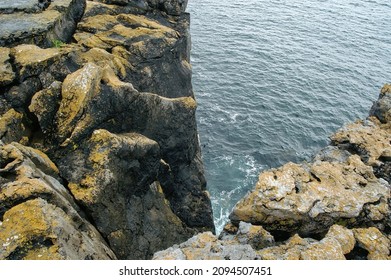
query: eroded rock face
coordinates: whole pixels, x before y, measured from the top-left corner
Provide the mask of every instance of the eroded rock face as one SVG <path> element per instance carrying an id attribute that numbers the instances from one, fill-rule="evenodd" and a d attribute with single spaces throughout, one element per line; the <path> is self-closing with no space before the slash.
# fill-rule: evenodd
<path id="1" fill-rule="evenodd" d="M 20 13 L 29 13 L 28 21 L 39 20 L 46 28 L 35 28 L 33 32 L 7 34 L 15 27 L 4 30 L 2 44 L 6 44 L 0 58 L 1 87 L 0 102 L 0 139 L 5 144 L 17 142 L 31 146 L 44 152 L 59 167 L 55 178 L 69 194 L 67 198 L 69 205 L 60 208 L 51 199 L 51 183 L 45 188 L 46 192 L 36 192 L 33 187 L 26 190 L 26 196 L 34 196 L 22 209 L 42 209 L 36 225 L 41 229 L 32 239 L 40 241 L 34 246 L 44 258 L 68 259 L 117 257 L 123 259 L 150 259 L 154 252 L 184 241 L 198 232 L 214 230 L 210 200 L 207 192 L 199 146 L 195 115 L 196 106 L 191 85 L 191 74 L 189 60 L 189 16 L 183 12 L 187 1 L 88 1 L 83 18 L 84 1 L 57 0 L 40 2 L 41 8 L 35 11 L 19 6 L 0 16 L 0 23 L 13 15 L 23 29 L 25 23 L 18 18 Z M 73 224 L 65 225 L 63 221 L 69 211 L 85 220 L 97 234 L 107 242 L 94 251 L 86 245 L 78 251 L 66 246 L 67 236 L 76 235 L 82 242 L 92 242 L 75 233 Z M 60 225 L 67 229 L 64 237 L 56 228 L 56 217 L 61 220 Z M 9 254 L 21 258 L 37 258 L 35 253 L 21 255 L 10 251 Z M 10 183 L 17 177 L 6 175 L 1 182 Z M 58 35 L 61 30 L 69 31 L 64 40 Z M 65 43 L 47 44 L 55 37 Z M 65 16 L 74 26 L 62 20 L 56 21 Z M 102 254 L 106 247 L 110 249 L 107 255 Z M 45 235 L 55 236 L 49 239 Z"/>
<path id="2" fill-rule="evenodd" d="M 97 12 L 87 14 L 79 24 L 78 32 L 73 36 L 79 44 L 92 49 L 97 48 L 111 53 L 115 63 L 119 66 L 123 79 L 130 81 L 137 90 L 156 93 L 163 96 L 172 98 L 176 97 L 193 96 L 191 81 L 190 50 L 189 19 L 188 14 L 182 14 L 175 19 L 175 24 L 158 14 L 153 18 L 144 15 L 124 14 L 119 11 L 112 11 L 103 15 Z M 93 62 L 93 58 L 89 56 L 82 59 Z M 95 10 L 102 6 L 94 3 Z M 122 61 L 128 61 L 125 65 Z"/>
<path id="3" fill-rule="evenodd" d="M 74 202 L 70 193 L 63 185 L 58 173 L 57 167 L 42 152 L 16 143 L 6 145 L 0 144 L 0 242 L 1 246 L 0 259 L 115 259 L 116 257 L 97 230 L 83 217 L 83 213 Z"/>

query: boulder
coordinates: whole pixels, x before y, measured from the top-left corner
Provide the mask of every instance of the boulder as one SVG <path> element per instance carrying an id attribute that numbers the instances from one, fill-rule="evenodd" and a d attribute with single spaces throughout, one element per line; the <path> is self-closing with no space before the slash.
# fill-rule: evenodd
<path id="1" fill-rule="evenodd" d="M 29 106 L 29 111 L 37 117 L 39 124 L 41 129 L 44 134 L 50 134 L 54 126 L 53 122 L 57 111 L 59 107 L 60 99 L 62 84 L 61 82 L 55 81 L 48 87 L 36 93 L 32 98 L 31 102 Z"/>
<path id="2" fill-rule="evenodd" d="M 269 231 L 297 232 L 305 236 L 326 232 L 334 223 L 342 223 L 350 226 L 379 224 L 380 228 L 384 223 L 388 224 L 390 212 L 388 201 L 390 197 L 390 190 L 386 181 L 377 179 L 373 173 L 372 168 L 364 164 L 357 155 L 351 155 L 345 163 L 317 161 L 311 164 L 297 164 L 289 163 L 280 168 L 263 172 L 260 176 L 255 189 L 238 202 L 231 213 L 230 218 L 233 222 L 243 221 L 261 225 Z"/>
<path id="3" fill-rule="evenodd" d="M 29 77 L 33 76 L 37 76 L 50 65 L 61 56 L 61 49 L 55 48 L 43 49 L 35 45 L 19 45 L 12 49 L 11 54 L 15 62 L 15 65 L 18 70 L 18 75 L 20 80 L 22 81 Z"/>
<path id="4" fill-rule="evenodd" d="M 153 259 L 156 260 L 230 260 L 240 259 L 245 260 L 249 260 L 258 258 L 255 252 L 248 244 L 244 245 L 233 242 L 226 242 L 218 240 L 217 237 L 210 232 L 204 232 L 206 233 L 201 233 L 193 237 L 187 241 L 179 245 L 176 245 L 166 250 L 155 253 Z"/>

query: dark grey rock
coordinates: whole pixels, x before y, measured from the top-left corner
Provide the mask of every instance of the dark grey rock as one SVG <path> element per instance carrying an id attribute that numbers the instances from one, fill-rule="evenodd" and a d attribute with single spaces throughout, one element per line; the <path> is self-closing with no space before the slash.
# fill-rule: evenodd
<path id="1" fill-rule="evenodd" d="M 373 105 L 370 111 L 370 115 L 373 116 L 377 117 L 382 123 L 386 123 L 391 121 L 391 86 L 390 84 L 386 84 L 382 89 L 378 99 Z"/>

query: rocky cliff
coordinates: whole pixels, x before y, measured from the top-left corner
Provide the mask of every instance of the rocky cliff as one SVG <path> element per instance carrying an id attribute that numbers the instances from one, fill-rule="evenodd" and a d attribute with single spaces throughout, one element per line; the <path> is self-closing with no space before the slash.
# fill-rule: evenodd
<path id="1" fill-rule="evenodd" d="M 0 259 L 148 259 L 157 251 L 182 242 L 199 232 L 214 231 L 212 212 L 201 161 L 195 116 L 196 106 L 191 84 L 189 16 L 185 11 L 187 0 L 33 0 L 27 1 L 5 0 L 0 6 Z"/>
<path id="2" fill-rule="evenodd" d="M 391 240 L 390 177 L 391 163 L 391 85 L 384 86 L 367 119 L 346 125 L 332 136 L 330 144 L 309 162 L 298 164 L 291 163 L 262 173 L 255 188 L 237 203 L 224 230 L 219 237 L 215 236 L 211 207 L 204 178 L 195 118 L 196 105 L 191 84 L 189 16 L 185 11 L 187 0 L 3 0 L 0 4 L 0 259 L 173 259 L 390 259 Z"/>
<path id="3" fill-rule="evenodd" d="M 230 216 L 230 220 L 219 237 L 209 233 L 202 233 L 181 244 L 155 254 L 154 259 L 264 259 L 268 260 L 281 259 L 309 260 L 316 259 L 391 259 L 391 196 L 390 192 L 391 128 L 391 85 L 384 85 L 379 98 L 374 104 L 367 119 L 346 125 L 331 136 L 330 145 L 318 153 L 311 162 L 299 164 L 288 163 L 281 167 L 262 172 L 254 189 L 237 203 Z"/>

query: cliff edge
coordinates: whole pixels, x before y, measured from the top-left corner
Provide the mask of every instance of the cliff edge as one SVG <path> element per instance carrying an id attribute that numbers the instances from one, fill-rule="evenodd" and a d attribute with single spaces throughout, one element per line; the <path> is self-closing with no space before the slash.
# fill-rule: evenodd
<path id="1" fill-rule="evenodd" d="M 332 135 L 330 144 L 316 155 L 311 162 L 302 164 L 288 163 L 281 167 L 262 172 L 254 189 L 238 202 L 233 209 L 228 223 L 219 237 L 209 233 L 202 233 L 181 244 L 155 254 L 153 259 L 262 259 L 266 260 L 285 259 L 303 260 L 326 259 L 332 260 L 349 259 L 391 259 L 391 196 L 390 192 L 391 128 L 391 85 L 386 84 L 382 89 L 379 98 L 372 107 L 368 118 L 345 126 Z"/>
<path id="2" fill-rule="evenodd" d="M 191 84 L 189 16 L 185 11 L 187 0 L 72 0 L 32 1 L 2 1 L 0 8 L 0 259 L 148 259 L 157 251 L 181 242 L 200 232 L 214 231 L 212 212 L 202 165 L 195 117 L 196 105 Z"/>

